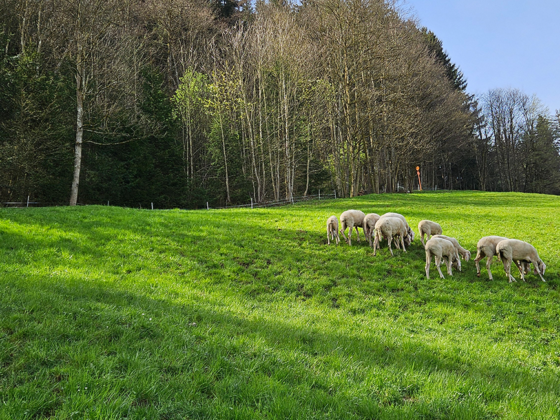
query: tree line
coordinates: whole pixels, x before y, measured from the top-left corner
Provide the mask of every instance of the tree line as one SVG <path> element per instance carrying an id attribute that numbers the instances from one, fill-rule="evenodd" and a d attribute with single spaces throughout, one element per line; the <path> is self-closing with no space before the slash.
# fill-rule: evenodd
<path id="1" fill-rule="evenodd" d="M 495 89 L 480 97 L 468 94 L 466 78 L 445 53 L 441 41 L 429 29 L 419 27 L 395 2 L 378 0 L 306 0 L 297 5 L 280 0 L 250 4 L 234 0 L 1 0 L 0 7 L 0 194 L 1 202 L 31 199 L 47 204 L 104 204 L 190 208 L 284 199 L 329 190 L 346 197 L 367 193 L 409 191 L 418 188 L 418 165 L 423 189 L 471 189 L 560 193 L 559 112 L 553 117 L 537 100 L 513 89 Z"/>

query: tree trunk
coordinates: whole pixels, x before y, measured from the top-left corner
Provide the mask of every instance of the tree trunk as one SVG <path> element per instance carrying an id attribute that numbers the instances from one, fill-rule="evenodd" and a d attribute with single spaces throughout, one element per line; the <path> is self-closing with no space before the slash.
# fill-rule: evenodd
<path id="1" fill-rule="evenodd" d="M 224 158 L 225 182 L 226 186 L 226 203 L 230 203 L 231 201 L 230 195 L 229 180 L 229 175 L 228 171 L 227 158 L 226 147 L 224 131 L 221 110 L 220 113 L 219 117 L 221 133 L 223 150 Z"/>
<path id="2" fill-rule="evenodd" d="M 74 168 L 72 185 L 71 189 L 70 206 L 74 206 L 77 205 L 79 185 L 79 181 L 81 168 L 83 137 L 83 104 L 85 93 L 84 66 L 81 43 L 78 46 L 78 52 L 76 82 L 77 112 L 77 119 L 75 148 L 74 161 Z"/>

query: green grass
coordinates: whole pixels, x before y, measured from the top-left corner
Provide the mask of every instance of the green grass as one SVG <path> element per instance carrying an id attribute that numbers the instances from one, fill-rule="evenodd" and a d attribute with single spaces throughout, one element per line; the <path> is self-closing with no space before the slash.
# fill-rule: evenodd
<path id="1" fill-rule="evenodd" d="M 558 419 L 560 415 L 560 198 L 541 195 L 465 192 L 373 196 L 314 202 L 273 209 L 189 211 L 153 211 L 105 207 L 0 209 L 0 419 L 144 419 Z M 350 208 L 379 213 L 394 211 L 404 214 L 415 231 L 419 219 L 435 220 L 474 255 L 478 238 L 495 233 L 532 242 L 547 265 L 546 284 L 531 272 L 526 282 L 508 283 L 499 261 L 493 264 L 494 281 L 489 281 L 483 265 L 482 276 L 477 278 L 473 260 L 463 264 L 463 271 L 441 280 L 432 264 L 431 280 L 424 278 L 425 254 L 417 238 L 405 255 L 398 249 L 391 258 L 385 242 L 375 258 L 366 242 L 326 246 L 326 218 Z"/>

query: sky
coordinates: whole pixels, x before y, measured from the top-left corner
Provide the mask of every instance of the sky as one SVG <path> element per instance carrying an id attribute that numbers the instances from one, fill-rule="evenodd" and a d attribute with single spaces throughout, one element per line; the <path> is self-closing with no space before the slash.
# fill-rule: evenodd
<path id="1" fill-rule="evenodd" d="M 427 27 L 442 41 L 443 47 L 451 60 L 463 73 L 468 83 L 467 93 L 480 95 L 497 88 L 509 88 L 518 89 L 529 96 L 536 95 L 542 103 L 552 113 L 560 109 L 560 0 L 405 0 L 400 5 L 419 21 L 419 25 Z"/>

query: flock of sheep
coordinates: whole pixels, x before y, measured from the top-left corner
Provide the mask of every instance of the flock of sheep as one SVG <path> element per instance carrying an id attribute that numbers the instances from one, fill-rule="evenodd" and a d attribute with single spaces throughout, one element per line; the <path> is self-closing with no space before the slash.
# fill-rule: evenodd
<path id="1" fill-rule="evenodd" d="M 373 250 L 375 256 L 381 240 L 387 239 L 389 251 L 393 254 L 391 245 L 394 238 L 397 248 L 402 247 L 404 253 L 415 237 L 404 216 L 397 213 L 387 213 L 381 216 L 374 213 L 366 214 L 358 210 L 347 210 L 340 215 L 340 232 L 347 243 L 351 245 L 352 230 L 355 228 L 358 241 L 360 241 L 358 227 L 362 227 L 365 236 Z M 515 262 L 521 274 L 521 278 L 525 281 L 524 275 L 530 271 L 530 264 L 533 263 L 534 271 L 544 281 L 545 265 L 532 245 L 524 241 L 497 236 L 487 236 L 480 239 L 477 244 L 477 254 L 475 260 L 477 271 L 477 276 L 480 276 L 480 270 L 479 261 L 486 257 L 487 261 L 486 265 L 490 281 L 492 275 L 490 267 L 495 254 L 502 262 L 509 282 L 516 281 L 511 274 L 511 262 Z M 445 278 L 440 268 L 442 260 L 446 263 L 448 275 L 452 275 L 452 265 L 461 271 L 460 258 L 468 262 L 472 254 L 460 245 L 458 241 L 454 238 L 442 235 L 442 228 L 438 223 L 427 220 L 421 220 L 418 226 L 419 234 L 426 253 L 426 262 L 425 271 L 428 279 L 432 256 L 434 256 L 436 266 L 441 278 Z M 339 223 L 336 216 L 330 216 L 327 221 L 327 239 L 329 246 L 331 240 L 339 242 Z M 344 231 L 349 228 L 348 239 Z M 428 241 L 423 240 L 426 234 Z"/>

